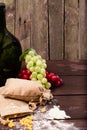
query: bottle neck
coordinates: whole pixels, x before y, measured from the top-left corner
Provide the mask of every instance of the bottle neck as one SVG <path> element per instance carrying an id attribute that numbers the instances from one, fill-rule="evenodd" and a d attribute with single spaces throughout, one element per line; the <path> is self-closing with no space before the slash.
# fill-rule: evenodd
<path id="1" fill-rule="evenodd" d="M 6 27 L 6 23 L 5 14 L 5 9 L 0 9 L 0 32 L 4 31 Z"/>

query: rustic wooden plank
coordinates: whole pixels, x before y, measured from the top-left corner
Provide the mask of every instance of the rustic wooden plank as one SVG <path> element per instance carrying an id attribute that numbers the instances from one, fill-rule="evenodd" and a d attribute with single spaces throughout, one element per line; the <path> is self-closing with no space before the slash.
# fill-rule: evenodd
<path id="1" fill-rule="evenodd" d="M 54 85 L 53 87 L 53 90 L 52 91 L 54 95 L 70 95 L 83 94 L 87 94 L 87 76 L 60 76 L 63 80 L 63 85 L 58 88 L 57 86 L 57 89 Z"/>
<path id="2" fill-rule="evenodd" d="M 64 0 L 49 0 L 49 4 L 48 2 L 49 6 L 49 42 L 50 46 L 49 44 L 50 48 L 49 46 L 50 50 L 49 50 L 50 52 L 50 59 L 53 60 L 58 60 L 63 59 L 63 22 L 64 18 L 63 20 L 64 16 Z"/>
<path id="3" fill-rule="evenodd" d="M 78 0 L 65 0 L 65 59 L 72 60 L 80 59 L 79 58 L 79 35 L 78 37 L 79 31 L 79 15 L 78 6 L 79 8 Z"/>
<path id="4" fill-rule="evenodd" d="M 86 130 L 87 130 L 87 119 L 75 119 L 77 120 L 73 119 L 75 120 L 71 119 L 72 120 L 68 119 L 70 120 L 64 120 L 64 123 L 69 123 L 70 124 L 71 122 L 71 126 L 73 123 L 72 130 Z M 74 127 L 74 128 L 73 129 L 73 127 Z M 75 129 L 75 127 L 76 127 L 76 128 Z M 78 128 L 79 129 L 77 129 L 77 128 Z"/>
<path id="5" fill-rule="evenodd" d="M 80 45 L 79 44 L 80 52 L 80 59 L 87 59 L 87 12 L 86 14 L 87 10 L 87 1 L 85 0 L 79 0 L 79 33 L 80 37 L 79 35 Z"/>
<path id="6" fill-rule="evenodd" d="M 78 97 L 78 95 L 74 96 L 76 95 L 72 96 L 71 95 L 69 96 L 58 96 L 54 97 L 55 99 L 54 103 L 59 104 L 60 105 L 60 109 L 63 110 L 65 110 L 67 114 L 68 115 L 72 118 L 70 119 L 81 119 L 79 118 L 83 119 L 87 118 L 87 95 L 85 96 L 84 94 L 83 96 L 79 95 Z"/>
<path id="7" fill-rule="evenodd" d="M 14 34 L 14 30 L 15 16 L 15 0 L 0 0 L 0 2 L 4 2 L 6 5 L 6 24 L 9 31 Z"/>
<path id="8" fill-rule="evenodd" d="M 71 123 L 71 122 L 74 123 L 74 127 L 75 126 L 80 130 L 87 130 L 87 119 L 80 119 L 76 120 L 70 120 L 72 121 L 69 120 L 66 122 Z"/>
<path id="9" fill-rule="evenodd" d="M 22 51 L 23 50 L 24 50 L 30 47 L 29 45 L 30 37 L 30 36 L 26 37 L 25 39 L 21 40 Z"/>
<path id="10" fill-rule="evenodd" d="M 71 75 L 75 76 L 78 75 L 76 76 L 81 75 L 87 75 L 87 61 L 78 61 L 80 60 L 73 62 L 72 62 L 65 60 L 60 61 L 58 60 L 59 61 L 56 60 L 54 61 L 47 61 L 47 70 L 50 72 L 54 72 L 55 74 L 59 74 L 60 76 L 65 75 L 69 75 L 67 76 Z"/>
<path id="11" fill-rule="evenodd" d="M 25 50 L 27 46 L 28 49 L 30 46 L 30 37 L 29 39 L 30 35 L 30 0 L 25 0 L 27 1 L 23 0 L 16 0 L 16 15 L 15 19 L 16 17 L 15 22 L 15 34 L 19 39 L 21 42 L 22 40 L 21 44 L 23 48 L 23 50 Z M 25 40 L 26 38 L 26 42 L 25 44 Z"/>
<path id="12" fill-rule="evenodd" d="M 48 13 L 47 0 L 33 0 L 33 1 L 31 0 L 31 47 L 35 49 L 36 49 L 37 52 L 44 58 L 48 59 L 49 55 L 48 57 Z"/>

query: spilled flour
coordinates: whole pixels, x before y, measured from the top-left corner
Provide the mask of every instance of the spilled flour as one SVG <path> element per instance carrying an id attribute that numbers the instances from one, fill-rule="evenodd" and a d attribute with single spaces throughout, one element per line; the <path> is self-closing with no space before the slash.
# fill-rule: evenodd
<path id="1" fill-rule="evenodd" d="M 48 111 L 49 115 L 50 118 L 51 116 L 51 119 L 61 119 L 70 118 L 70 116 L 67 116 L 65 111 L 64 110 L 60 110 L 60 106 L 55 106 L 54 104 L 53 108 L 52 108 Z"/>
<path id="2" fill-rule="evenodd" d="M 39 109 L 38 112 L 35 113 L 34 118 L 33 126 L 33 130 L 80 130 L 74 126 L 74 123 L 69 123 L 71 122 L 68 123 L 64 120 L 62 119 L 67 119 L 72 117 L 69 116 L 65 114 L 67 113 L 63 110 L 60 110 L 60 106 L 58 106 L 54 105 L 53 108 L 51 108 L 44 113 L 41 113 Z M 47 109 L 46 107 L 45 109 Z"/>
<path id="3" fill-rule="evenodd" d="M 73 123 L 67 123 L 61 120 L 62 121 L 52 120 L 43 120 L 41 121 L 37 122 L 39 121 L 34 121 L 33 130 L 79 130 L 79 129 L 75 127 Z"/>
<path id="4" fill-rule="evenodd" d="M 57 119 L 61 119 L 72 118 L 69 116 L 65 114 L 67 113 L 63 110 L 60 110 L 60 106 L 58 106 L 54 105 L 53 107 L 49 109 L 46 107 L 45 106 L 46 112 L 45 113 L 41 113 L 40 109 L 42 108 L 37 109 L 39 110 L 34 114 L 34 118 L 35 120 L 39 120 L 42 119 L 40 120 L 45 119 L 50 119 L 48 120 Z"/>
<path id="5" fill-rule="evenodd" d="M 64 110 L 60 110 L 60 106 L 54 105 L 52 106 L 54 107 L 48 108 L 50 106 L 46 106 L 44 107 L 46 111 L 42 113 L 41 111 L 42 107 L 39 107 L 32 116 L 34 117 L 33 124 L 33 130 L 81 130 L 77 128 L 76 128 L 73 122 L 71 122 L 67 123 L 69 122 L 63 119 L 68 119 L 72 117 L 68 116 Z M 17 129 L 20 130 L 27 130 L 26 127 L 21 126 L 19 122 L 18 122 L 14 125 L 16 125 L 15 128 L 17 130 Z"/>

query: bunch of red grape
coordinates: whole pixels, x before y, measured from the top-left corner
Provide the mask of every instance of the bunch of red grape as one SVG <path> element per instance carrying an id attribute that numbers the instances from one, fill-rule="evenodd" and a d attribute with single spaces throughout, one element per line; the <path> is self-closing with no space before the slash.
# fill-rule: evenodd
<path id="1" fill-rule="evenodd" d="M 28 80 L 32 80 L 30 79 L 31 71 L 27 69 L 23 69 L 19 72 L 18 77 L 19 78 Z"/>
<path id="2" fill-rule="evenodd" d="M 55 87 L 53 86 L 57 87 L 61 86 L 63 84 L 63 80 L 57 75 L 54 74 L 54 73 L 46 71 L 46 76 L 47 80 L 51 85 L 51 86 Z M 19 78 L 29 80 L 31 80 L 31 76 L 32 72 L 30 70 L 26 69 L 23 69 L 19 72 L 18 77 Z"/>
<path id="3" fill-rule="evenodd" d="M 50 81 L 51 85 L 51 86 L 55 86 L 58 87 L 62 85 L 63 84 L 63 80 L 58 76 L 60 75 L 55 75 L 54 73 L 46 71 L 46 77 L 49 83 Z"/>

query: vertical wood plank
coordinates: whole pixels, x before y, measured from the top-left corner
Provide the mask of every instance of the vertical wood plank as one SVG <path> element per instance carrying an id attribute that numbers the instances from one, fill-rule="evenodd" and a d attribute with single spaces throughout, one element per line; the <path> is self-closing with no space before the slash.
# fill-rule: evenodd
<path id="1" fill-rule="evenodd" d="M 78 4 L 78 0 L 65 0 L 65 59 L 71 60 L 75 60 L 79 59 L 79 35 L 78 37 L 79 31 L 79 17 Z"/>
<path id="2" fill-rule="evenodd" d="M 32 47 L 44 58 L 48 59 L 48 13 L 47 0 L 31 0 L 31 47 Z"/>
<path id="3" fill-rule="evenodd" d="M 16 37 L 18 37 L 21 43 L 23 51 L 28 48 L 30 47 L 30 0 L 16 0 L 16 15 L 15 19 L 16 17 L 15 22 L 15 33 Z"/>
<path id="4" fill-rule="evenodd" d="M 49 0 L 49 33 L 50 49 L 50 59 L 53 60 L 58 60 L 63 59 L 63 22 L 64 18 L 63 20 L 64 14 L 63 15 L 64 11 L 64 0 Z"/>
<path id="5" fill-rule="evenodd" d="M 6 19 L 7 27 L 9 31 L 16 35 L 16 37 L 20 40 L 23 50 L 27 48 L 32 47 L 44 58 L 52 60 L 62 60 L 60 59 L 75 60 L 79 59 L 86 60 L 87 58 L 87 35 L 87 18 L 86 20 L 87 14 L 87 1 L 85 0 L 35 0 L 0 0 L 0 2 L 2 2 L 6 3 Z"/>
<path id="6" fill-rule="evenodd" d="M 0 0 L 0 2 L 4 2 L 4 0 Z"/>
<path id="7" fill-rule="evenodd" d="M 87 60 L 87 0 L 79 0 L 79 28 L 80 38 L 79 36 L 80 40 L 79 38 L 80 42 L 80 48 L 79 46 L 80 52 L 80 59 L 82 59 Z"/>

